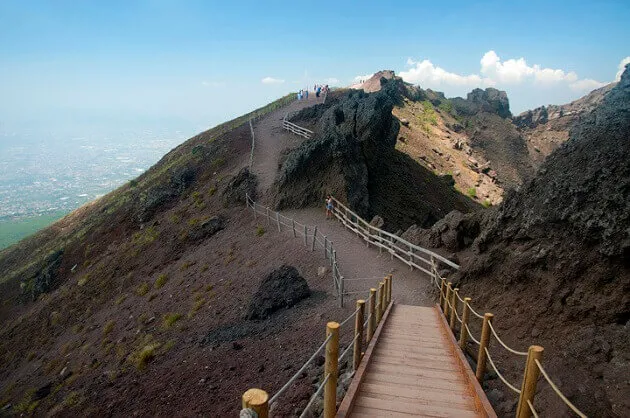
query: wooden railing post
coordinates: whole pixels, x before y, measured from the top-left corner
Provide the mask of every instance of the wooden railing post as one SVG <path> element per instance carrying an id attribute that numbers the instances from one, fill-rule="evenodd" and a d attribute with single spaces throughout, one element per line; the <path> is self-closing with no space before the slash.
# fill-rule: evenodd
<path id="1" fill-rule="evenodd" d="M 541 361 L 544 349 L 540 346 L 533 345 L 529 347 L 523 380 L 516 413 L 516 418 L 528 418 L 532 416 L 531 411 L 527 403 L 528 400 L 533 404 L 534 397 L 536 392 L 537 381 L 541 372 L 535 362 L 535 360 Z"/>
<path id="2" fill-rule="evenodd" d="M 446 293 L 443 304 L 443 310 L 445 318 L 448 318 L 449 312 L 449 305 L 451 296 L 452 288 L 452 283 L 448 281 L 446 289 Z"/>
<path id="3" fill-rule="evenodd" d="M 324 235 L 324 251 L 325 259 L 329 258 L 328 257 L 327 251 L 328 247 L 327 242 L 327 236 Z"/>
<path id="4" fill-rule="evenodd" d="M 413 271 L 413 264 L 412 266 L 413 260 L 413 248 L 410 243 L 409 248 L 409 263 L 410 271 Z"/>
<path id="5" fill-rule="evenodd" d="M 388 307 L 392 300 L 392 288 L 393 276 L 394 275 L 390 274 L 388 276 L 388 286 L 387 293 L 388 299 L 387 306 L 388 304 Z"/>
<path id="6" fill-rule="evenodd" d="M 450 314 L 450 320 L 449 324 L 451 328 L 454 332 L 456 323 L 455 324 L 456 318 L 457 307 L 458 297 L 457 299 L 459 289 L 455 288 L 452 295 L 451 304 L 452 308 Z"/>
<path id="7" fill-rule="evenodd" d="M 276 212 L 276 220 L 279 233 L 280 231 L 281 233 L 281 226 L 279 218 L 279 212 Z"/>
<path id="8" fill-rule="evenodd" d="M 380 282 L 379 284 L 377 297 L 376 308 L 376 324 L 380 323 L 383 312 L 383 298 L 384 286 L 384 282 Z"/>
<path id="9" fill-rule="evenodd" d="M 326 346 L 324 379 L 329 376 L 324 389 L 324 418 L 334 418 L 336 411 L 336 398 L 338 374 L 338 362 L 339 340 L 339 323 L 335 322 L 327 322 L 326 336 L 332 335 Z"/>
<path id="10" fill-rule="evenodd" d="M 390 280 L 388 276 L 384 277 L 384 293 L 383 310 L 384 312 L 389 304 L 388 298 L 389 298 L 388 292 L 389 286 L 389 280 Z"/>
<path id="11" fill-rule="evenodd" d="M 341 275 L 339 281 L 339 285 L 340 307 L 342 307 L 343 309 L 344 303 L 344 277 L 342 276 Z"/>
<path id="12" fill-rule="evenodd" d="M 292 219 L 292 230 L 294 238 L 297 237 L 295 226 L 295 221 L 296 220 Z"/>
<path id="13" fill-rule="evenodd" d="M 366 343 L 370 342 L 373 336 L 375 330 L 376 318 L 375 306 L 376 292 L 377 290 L 374 288 L 370 288 L 370 295 L 368 303 L 368 316 L 369 318 L 367 328 L 367 334 Z"/>
<path id="14" fill-rule="evenodd" d="M 446 279 L 442 278 L 441 277 L 440 296 L 440 301 L 439 303 L 440 307 L 443 307 L 443 303 L 446 290 Z"/>
<path id="15" fill-rule="evenodd" d="M 490 337 L 490 329 L 489 324 L 493 318 L 493 313 L 485 313 L 484 316 L 479 348 L 477 361 L 476 376 L 479 382 L 481 383 L 485 374 L 487 357 L 485 350 L 488 346 Z"/>
<path id="16" fill-rule="evenodd" d="M 313 241 L 312 246 L 312 251 L 315 251 L 316 245 L 317 226 L 315 226 L 314 229 Z"/>
<path id="17" fill-rule="evenodd" d="M 269 410 L 269 406 L 268 402 L 269 398 L 268 394 L 264 390 L 253 388 L 246 391 L 242 396 L 242 409 L 251 409 L 257 414 L 258 418 L 268 418 Z"/>
<path id="18" fill-rule="evenodd" d="M 462 322 L 460 330 L 460 337 L 459 344 L 462 350 L 465 350 L 467 342 L 468 336 L 468 332 L 467 325 L 469 317 L 469 305 L 472 298 L 466 297 L 464 299 L 464 303 L 462 317 Z"/>
<path id="19" fill-rule="evenodd" d="M 270 220 L 269 209 L 270 208 L 266 207 L 266 211 L 267 223 L 268 227 L 270 224 Z"/>
<path id="20" fill-rule="evenodd" d="M 365 300 L 357 300 L 356 304 L 358 310 L 355 319 L 355 339 L 353 355 L 353 370 L 357 370 L 361 360 L 362 352 L 363 333 L 363 329 L 365 306 Z"/>
<path id="21" fill-rule="evenodd" d="M 307 234 L 307 232 L 308 230 L 306 225 L 304 225 L 304 243 L 306 247 L 308 247 Z"/>

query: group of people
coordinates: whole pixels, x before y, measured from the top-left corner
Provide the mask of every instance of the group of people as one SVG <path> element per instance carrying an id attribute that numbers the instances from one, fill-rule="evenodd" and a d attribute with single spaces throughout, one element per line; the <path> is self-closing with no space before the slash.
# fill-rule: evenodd
<path id="1" fill-rule="evenodd" d="M 319 98 L 321 94 L 325 95 L 327 94 L 329 90 L 329 86 L 327 85 L 321 85 L 315 84 L 313 90 L 317 98 Z M 300 100 L 308 100 L 309 93 L 309 89 L 300 89 L 298 93 L 297 94 L 297 99 Z"/>

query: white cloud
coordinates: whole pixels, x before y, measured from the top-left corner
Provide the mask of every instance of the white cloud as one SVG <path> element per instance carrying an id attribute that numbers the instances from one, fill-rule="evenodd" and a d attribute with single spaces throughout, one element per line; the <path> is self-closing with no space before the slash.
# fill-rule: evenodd
<path id="1" fill-rule="evenodd" d="M 266 77 L 261 80 L 261 82 L 264 84 L 281 84 L 285 82 L 285 80 L 271 77 Z"/>
<path id="2" fill-rule="evenodd" d="M 598 88 L 605 86 L 607 83 L 600 82 L 592 79 L 583 79 L 572 83 L 568 85 L 572 90 L 577 91 L 591 91 Z"/>
<path id="3" fill-rule="evenodd" d="M 416 62 L 409 58 L 406 63 L 412 67 L 407 71 L 400 72 L 400 76 L 407 82 L 425 85 L 428 87 L 438 87 L 441 85 L 470 86 L 493 85 L 492 81 L 475 74 L 467 75 L 461 75 L 447 71 L 440 67 L 436 66 L 430 61 L 426 59 L 420 62 Z"/>
<path id="4" fill-rule="evenodd" d="M 615 81 L 620 81 L 622 75 L 625 69 L 625 65 L 630 63 L 630 56 L 629 56 L 622 59 L 618 67 L 618 72 L 617 72 L 615 77 Z"/>
<path id="5" fill-rule="evenodd" d="M 367 80 L 373 76 L 375 74 L 373 73 L 369 74 L 363 75 L 359 75 L 353 78 L 354 83 L 358 83 L 362 81 Z"/>

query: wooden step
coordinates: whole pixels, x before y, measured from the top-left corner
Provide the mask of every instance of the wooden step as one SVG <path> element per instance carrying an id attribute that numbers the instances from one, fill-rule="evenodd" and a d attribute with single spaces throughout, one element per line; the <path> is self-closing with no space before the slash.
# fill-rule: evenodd
<path id="1" fill-rule="evenodd" d="M 466 408 L 449 407 L 445 406 L 432 405 L 412 404 L 381 399 L 365 396 L 360 396 L 356 401 L 356 407 L 364 407 L 379 412 L 376 416 L 407 416 L 446 417 L 459 417 L 464 418 L 481 416 L 476 411 Z M 392 415 L 381 411 L 386 411 L 405 415 Z M 356 416 L 364 416 L 357 410 L 355 410 Z"/>
<path id="2" fill-rule="evenodd" d="M 455 373 L 451 371 L 446 371 L 433 369 L 423 368 L 421 366 L 411 367 L 409 365 L 399 364 L 391 364 L 374 359 L 371 363 L 371 367 L 369 373 L 374 372 L 376 373 L 380 371 L 383 372 L 405 375 L 429 377 L 435 379 L 441 379 L 446 381 L 457 382 L 464 381 L 463 376 L 459 373 Z"/>

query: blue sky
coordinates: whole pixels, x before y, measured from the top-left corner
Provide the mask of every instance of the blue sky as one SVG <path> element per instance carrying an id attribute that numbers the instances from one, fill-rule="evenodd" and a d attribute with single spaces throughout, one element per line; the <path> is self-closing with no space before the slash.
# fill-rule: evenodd
<path id="1" fill-rule="evenodd" d="M 559 104 L 578 98 L 597 86 L 614 80 L 621 61 L 630 55 L 630 1 L 523 1 L 373 2 L 179 1 L 7 1 L 0 1 L 0 129 L 69 129 L 76 125 L 88 130 L 110 125 L 200 130 L 264 104 L 286 93 L 316 82 L 350 86 L 356 76 L 367 75 L 382 69 L 393 69 L 411 82 L 446 92 L 448 96 L 464 95 L 475 87 L 493 86 L 507 91 L 514 113 L 547 103 Z"/>

